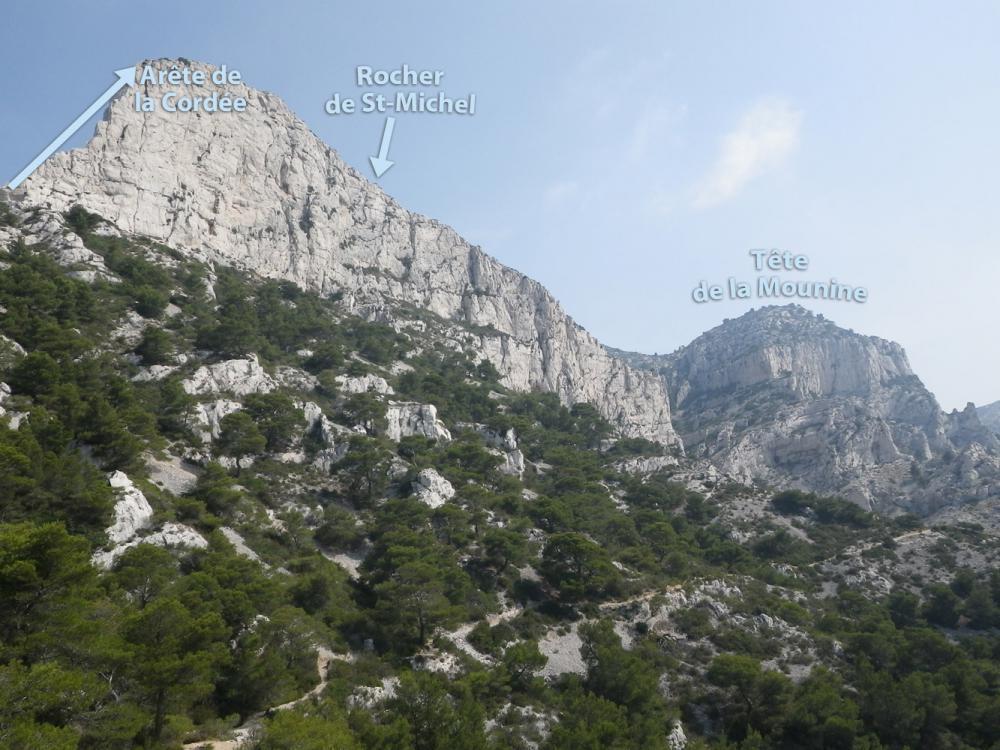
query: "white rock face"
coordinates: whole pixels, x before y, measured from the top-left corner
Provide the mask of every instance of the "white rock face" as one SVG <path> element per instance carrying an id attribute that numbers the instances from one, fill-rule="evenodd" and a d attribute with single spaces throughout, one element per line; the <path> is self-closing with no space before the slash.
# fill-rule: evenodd
<path id="1" fill-rule="evenodd" d="M 314 402 L 300 402 L 297 406 L 302 409 L 307 430 L 311 431 L 315 431 L 326 447 L 333 447 L 335 443 L 336 426 L 325 414 L 320 406 Z"/>
<path id="2" fill-rule="evenodd" d="M 92 557 L 93 564 L 103 569 L 111 568 L 119 556 L 129 549 L 139 544 L 152 544 L 167 548 L 207 548 L 208 542 L 197 531 L 185 525 L 169 522 L 163 525 L 160 530 L 141 538 L 136 535 L 140 530 L 148 527 L 153 517 L 153 510 L 143 494 L 123 472 L 115 471 L 109 477 L 109 483 L 116 491 L 118 498 L 114 508 L 115 523 L 106 530 L 108 538 L 114 545 L 110 550 L 96 552 Z"/>
<path id="3" fill-rule="evenodd" d="M 199 532 L 188 526 L 172 522 L 168 522 L 162 526 L 160 530 L 140 540 L 143 543 L 148 543 L 167 548 L 203 549 L 208 547 L 208 542 Z"/>
<path id="4" fill-rule="evenodd" d="M 554 629 L 545 634 L 538 642 L 539 651 L 548 659 L 541 672 L 542 677 L 554 678 L 567 673 L 576 674 L 586 674 L 587 668 L 581 654 L 581 649 L 583 644 L 578 632 L 579 622 L 574 622 L 567 633 L 561 633 Z"/>
<path id="5" fill-rule="evenodd" d="M 16 201 L 64 212 L 76 202 L 106 218 L 121 230 L 146 235 L 179 249 L 206 252 L 211 258 L 273 278 L 284 278 L 323 293 L 342 292 L 348 305 L 358 308 L 385 300 L 419 306 L 445 318 L 479 327 L 484 331 L 478 350 L 498 368 L 508 386 L 521 390 L 536 388 L 557 393 L 564 403 L 591 402 L 626 434 L 676 443 L 663 381 L 609 356 L 597 340 L 575 323 L 539 283 L 499 263 L 448 227 L 407 211 L 348 166 L 275 96 L 240 85 L 227 88 L 248 100 L 248 113 L 189 116 L 160 112 L 138 114 L 125 94 L 113 101 L 87 148 L 53 156 L 13 194 Z M 175 88 L 182 93 L 205 96 L 214 85 Z M 154 68 L 169 68 L 175 61 L 153 61 Z M 213 68 L 196 63 L 191 66 L 206 71 Z"/>
<path id="6" fill-rule="evenodd" d="M 1000 435 L 987 424 L 981 421 L 980 414 L 975 405 L 970 401 L 962 411 L 954 410 L 946 416 L 946 429 L 949 440 L 957 447 L 966 447 L 977 442 L 981 446 L 995 450 L 1000 448 Z"/>
<path id="7" fill-rule="evenodd" d="M 368 551 L 367 548 L 360 551 L 350 551 L 334 553 L 320 549 L 321 554 L 328 559 L 343 568 L 352 580 L 358 580 L 360 577 L 360 568 L 364 561 Z"/>
<path id="8" fill-rule="evenodd" d="M 386 437 L 396 442 L 407 436 L 419 435 L 435 440 L 451 441 L 451 435 L 446 427 L 437 417 L 436 407 L 430 404 L 423 404 L 412 402 L 390 402 L 387 407 L 386 418 Z"/>
<path id="9" fill-rule="evenodd" d="M 416 497 L 431 508 L 436 508 L 443 505 L 454 497 L 455 491 L 453 485 L 433 468 L 428 468 L 421 471 L 414 482 L 413 488 Z"/>
<path id="10" fill-rule="evenodd" d="M 283 463 L 298 464 L 306 463 L 307 457 L 303 450 L 293 450 L 280 453 L 274 455 L 274 459 Z"/>
<path id="11" fill-rule="evenodd" d="M 60 215 L 50 212 L 43 212 L 37 215 L 28 214 L 21 216 L 22 223 L 18 228 L 19 233 L 31 244 L 44 243 L 54 251 L 57 262 L 61 265 L 77 269 L 80 278 L 91 280 L 101 277 L 111 279 L 112 275 L 107 270 L 102 257 L 85 247 L 81 238 L 67 228 Z"/>
<path id="12" fill-rule="evenodd" d="M 854 333 L 795 304 L 754 310 L 714 328 L 672 354 L 655 356 L 621 354 L 634 363 L 663 372 L 674 400 L 674 418 L 689 456 L 710 461 L 726 474 L 746 483 L 759 478 L 776 486 L 797 487 L 826 494 L 837 494 L 870 509 L 931 512 L 943 503 L 1000 494 L 1000 461 L 995 460 L 998 441 L 979 421 L 974 406 L 947 416 L 911 369 L 903 349 L 894 342 Z M 957 453 L 983 470 L 964 474 L 943 458 Z M 918 476 L 911 475 L 911 467 L 931 464 Z M 976 444 L 986 451 L 976 455 Z"/>
<path id="13" fill-rule="evenodd" d="M 687 747 L 687 738 L 682 725 L 679 721 L 675 721 L 672 726 L 671 731 L 667 738 L 667 747 L 671 750 L 685 750 Z"/>
<path id="14" fill-rule="evenodd" d="M 399 683 L 399 677 L 387 677 L 382 679 L 382 684 L 378 686 L 368 686 L 364 685 L 357 687 L 347 699 L 347 707 L 370 709 L 385 701 L 389 700 L 395 696 Z"/>
<path id="15" fill-rule="evenodd" d="M 263 368 L 254 354 L 245 359 L 228 360 L 200 367 L 191 377 L 182 382 L 183 388 L 189 395 L 208 395 L 224 393 L 238 397 L 258 393 L 267 393 L 277 388 L 278 384 Z"/>
<path id="16" fill-rule="evenodd" d="M 322 443 L 323 447 L 314 457 L 313 464 L 325 471 L 329 471 L 332 465 L 344 457 L 349 449 L 349 435 L 345 435 L 342 439 L 337 439 L 339 435 L 351 432 L 341 426 L 334 423 L 324 414 L 320 406 L 314 402 L 304 402 L 299 405 L 303 412 L 307 431 L 312 432 L 318 436 Z"/>
<path id="17" fill-rule="evenodd" d="M 501 453 L 505 461 L 497 468 L 501 473 L 513 476 L 522 477 L 525 470 L 525 459 L 521 450 L 517 449 L 515 450 Z"/>
<path id="18" fill-rule="evenodd" d="M 178 369 L 177 366 L 169 365 L 152 365 L 152 366 L 140 368 L 140 371 L 131 379 L 135 382 L 146 382 L 162 380 Z"/>
<path id="19" fill-rule="evenodd" d="M 134 538 L 139 530 L 148 527 L 153 517 L 153 510 L 142 492 L 133 483 L 129 477 L 120 471 L 115 471 L 109 477 L 109 485 L 115 489 L 118 498 L 114 507 L 115 523 L 106 530 L 107 537 L 113 544 L 118 545 L 129 541 Z"/>
<path id="20" fill-rule="evenodd" d="M 147 457 L 146 464 L 150 474 L 150 480 L 159 487 L 179 496 L 193 489 L 197 481 L 198 476 L 193 466 L 178 457 L 171 456 L 164 460 L 153 457 Z"/>
<path id="21" fill-rule="evenodd" d="M 132 348 L 138 345 L 149 322 L 137 313 L 129 309 L 120 321 L 118 325 L 112 333 L 112 338 L 117 339 L 125 346 Z"/>
<path id="22" fill-rule="evenodd" d="M 677 467 L 679 463 L 678 459 L 672 456 L 647 456 L 643 457 L 636 457 L 625 459 L 615 464 L 617 470 L 629 473 L 642 474 L 654 473 Z"/>
<path id="23" fill-rule="evenodd" d="M 385 379 L 379 376 L 370 373 L 359 377 L 352 377 L 344 375 L 340 375 L 335 378 L 340 393 L 347 395 L 360 393 L 371 392 L 382 395 L 391 395 L 395 392 Z"/>
<path id="24" fill-rule="evenodd" d="M 684 348 L 675 359 L 674 376 L 677 382 L 676 401 L 680 406 L 704 393 L 717 392 L 772 382 L 797 398 L 816 398 L 837 395 L 867 395 L 897 380 L 914 377 L 905 353 L 898 343 L 858 334 L 838 327 L 833 323 L 796 305 L 758 309 L 709 331 Z"/>
<path id="25" fill-rule="evenodd" d="M 229 414 L 239 411 L 242 407 L 239 402 L 225 399 L 220 399 L 215 401 L 196 404 L 193 410 L 193 420 L 203 443 L 208 443 L 219 437 L 221 429 L 220 424 L 222 419 Z"/>
<path id="26" fill-rule="evenodd" d="M 244 538 L 236 531 L 229 527 L 220 527 L 220 531 L 223 535 L 233 546 L 236 552 L 240 555 L 256 562 L 260 562 L 259 556 L 250 548 L 247 545 Z"/>

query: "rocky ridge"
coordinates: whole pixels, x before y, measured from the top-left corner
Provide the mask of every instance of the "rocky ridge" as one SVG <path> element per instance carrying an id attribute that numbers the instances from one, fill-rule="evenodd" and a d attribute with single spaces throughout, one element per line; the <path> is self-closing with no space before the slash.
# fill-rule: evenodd
<path id="1" fill-rule="evenodd" d="M 192 256 L 291 281 L 321 293 L 342 295 L 346 310 L 383 322 L 395 322 L 397 308 L 428 310 L 462 333 L 462 345 L 488 357 L 512 388 L 552 390 L 566 403 L 590 401 L 626 436 L 640 436 L 680 446 L 741 482 L 760 481 L 843 495 L 869 508 L 930 513 L 943 506 L 1000 495 L 998 440 L 972 407 L 946 415 L 913 372 L 899 344 L 847 331 L 798 307 L 765 308 L 719 326 L 673 354 L 661 356 L 617 352 L 615 357 L 572 321 L 540 284 L 497 262 L 441 224 L 406 211 L 341 160 L 274 95 L 237 86 L 250 103 L 248 115 L 178 115 L 134 112 L 129 96 L 115 99 L 87 148 L 56 155 L 10 197 L 22 219 L 22 232 L 53 247 L 61 260 L 89 279 L 108 275 L 100 258 L 64 229 L 56 214 L 78 204 L 110 220 L 100 232 L 143 234 Z M 253 359 L 210 364 L 184 383 L 189 394 L 265 392 L 296 373 L 266 373 Z M 447 441 L 451 436 L 428 405 L 392 402 L 389 411 L 389 437 L 416 434 Z M 209 439 L 231 403 L 202 404 L 201 430 Z M 385 380 L 341 379 L 344 392 L 392 393 Z M 499 446 L 511 475 L 523 472 L 523 458 Z M 155 366 L 141 372 L 136 380 L 164 378 L 173 367 Z M 179 61 L 159 60 L 153 67 L 170 67 Z M 184 61 L 185 65 L 208 71 L 212 67 Z"/>
<path id="2" fill-rule="evenodd" d="M 14 203 L 62 212 L 77 204 L 108 219 L 119 230 L 151 237 L 176 249 L 269 277 L 291 280 L 305 288 L 327 294 L 342 294 L 349 311 L 384 318 L 395 304 L 411 305 L 475 328 L 481 337 L 479 349 L 500 371 L 510 388 L 552 390 L 566 403 L 591 402 L 626 435 L 644 437 L 676 445 L 664 383 L 608 355 L 594 337 L 578 326 L 539 283 L 505 266 L 443 224 L 409 212 L 347 165 L 274 95 L 241 85 L 228 87 L 249 102 L 246 114 L 187 115 L 135 112 L 130 95 L 114 99 L 87 147 L 53 156 L 11 196 Z M 175 59 L 145 62 L 158 70 L 178 66 L 208 71 L 214 67 Z M 183 94 L 204 95 L 215 85 L 174 87 Z M 78 259 L 94 266 L 88 273 L 101 272 L 89 254 Z M 75 258 L 86 250 L 75 246 L 65 250 Z"/>
<path id="3" fill-rule="evenodd" d="M 913 372 L 903 349 L 896 343 L 846 330 L 798 305 L 757 309 L 712 329 L 670 355 L 617 354 L 631 363 L 658 372 L 667 384 L 675 423 L 690 456 L 706 459 L 744 483 L 759 480 L 845 496 L 869 508 L 889 511 L 899 509 L 932 512 L 940 506 L 1000 495 L 1000 441 L 980 424 L 973 405 L 947 415 Z"/>

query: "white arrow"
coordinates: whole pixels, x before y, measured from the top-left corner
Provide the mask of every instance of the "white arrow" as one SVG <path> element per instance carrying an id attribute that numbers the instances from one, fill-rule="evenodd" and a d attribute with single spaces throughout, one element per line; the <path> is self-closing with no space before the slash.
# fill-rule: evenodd
<path id="1" fill-rule="evenodd" d="M 10 189 L 15 189 L 31 174 L 106 103 L 121 89 L 126 86 L 133 86 L 135 82 L 135 67 L 115 70 L 117 81 L 107 90 L 54 140 L 26 167 L 7 184 Z"/>
<path id="2" fill-rule="evenodd" d="M 380 178 L 388 169 L 394 165 L 394 162 L 387 159 L 390 144 L 393 132 L 395 121 L 393 117 L 387 117 L 385 123 L 380 146 L 379 154 L 376 156 L 369 157 L 373 170 L 377 178 Z"/>

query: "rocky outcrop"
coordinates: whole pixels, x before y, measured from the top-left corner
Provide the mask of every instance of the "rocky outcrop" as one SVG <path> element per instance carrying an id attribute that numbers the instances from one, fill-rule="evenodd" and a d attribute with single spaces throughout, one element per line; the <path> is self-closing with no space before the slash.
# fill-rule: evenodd
<path id="1" fill-rule="evenodd" d="M 153 511 L 144 495 L 124 472 L 116 471 L 109 476 L 109 483 L 116 493 L 117 499 L 114 508 L 115 523 L 105 531 L 112 546 L 109 550 L 100 550 L 92 556 L 93 565 L 108 570 L 125 551 L 139 544 L 152 544 L 166 548 L 207 548 L 208 541 L 195 530 L 185 525 L 172 522 L 165 523 L 159 530 L 143 537 L 138 536 L 141 531 L 149 527 L 153 519 Z"/>
<path id="2" fill-rule="evenodd" d="M 328 472 L 333 465 L 347 454 L 349 444 L 350 430 L 334 423 L 326 416 L 319 405 L 314 402 L 305 402 L 298 405 L 302 409 L 306 426 L 306 431 L 319 441 L 321 447 L 314 457 L 312 463 L 319 468 Z M 342 439 L 337 438 L 342 435 Z"/>
<path id="3" fill-rule="evenodd" d="M 78 235 L 68 230 L 60 216 L 50 211 L 19 210 L 15 201 L 11 206 L 18 215 L 19 223 L 17 227 L 0 227 L 0 247 L 6 247 L 8 243 L 20 238 L 28 244 L 44 244 L 53 251 L 56 260 L 62 265 L 75 270 L 69 275 L 90 282 L 100 278 L 112 281 L 118 280 L 107 269 L 101 256 L 86 248 Z"/>
<path id="4" fill-rule="evenodd" d="M 430 404 L 422 404 L 414 402 L 388 402 L 386 414 L 386 437 L 398 443 L 403 437 L 414 436 L 422 436 L 434 440 L 450 441 L 452 436 L 442 421 L 438 419 L 436 407 Z"/>
<path id="5" fill-rule="evenodd" d="M 948 416 L 948 436 L 952 443 L 958 446 L 964 446 L 975 443 L 994 449 L 1000 448 L 1000 436 L 980 419 L 979 412 L 974 403 L 968 402 L 965 408 L 961 411 L 954 409 Z"/>
<path id="6" fill-rule="evenodd" d="M 169 549 L 179 548 L 184 549 L 204 549 L 208 547 L 208 541 L 198 532 L 187 525 L 169 522 L 163 525 L 160 530 L 141 539 L 140 541 Z"/>
<path id="7" fill-rule="evenodd" d="M 302 410 L 307 431 L 312 432 L 324 446 L 332 448 L 334 446 L 337 427 L 326 415 L 320 406 L 314 402 L 300 402 L 295 405 Z"/>
<path id="8" fill-rule="evenodd" d="M 345 375 L 338 375 L 335 379 L 340 393 L 347 395 L 370 392 L 382 395 L 391 395 L 395 392 L 385 379 L 373 374 L 366 374 L 359 377 L 353 377 Z"/>
<path id="9" fill-rule="evenodd" d="M 142 543 L 155 545 L 167 549 L 207 549 L 208 541 L 195 529 L 186 525 L 173 522 L 164 523 L 158 531 L 130 543 L 126 548 Z M 118 548 L 118 553 L 125 550 L 122 548 Z"/>
<path id="10" fill-rule="evenodd" d="M 419 473 L 413 484 L 413 490 L 415 497 L 433 509 L 441 506 L 454 497 L 455 491 L 453 485 L 433 468 L 426 468 Z"/>
<path id="11" fill-rule="evenodd" d="M 987 405 L 977 408 L 977 414 L 981 423 L 993 431 L 995 434 L 1000 435 L 1000 400 Z"/>
<path id="12" fill-rule="evenodd" d="M 53 156 L 12 195 L 17 202 L 63 211 L 77 203 L 101 215 L 122 230 L 151 237 L 172 247 L 274 278 L 283 278 L 323 293 L 341 293 L 347 306 L 357 312 L 400 302 L 473 327 L 482 335 L 478 350 L 498 368 L 506 385 L 519 390 L 538 389 L 557 393 L 564 403 L 591 402 L 624 433 L 676 444 L 664 383 L 611 357 L 594 338 L 574 322 L 539 283 L 499 263 L 446 226 L 407 211 L 345 163 L 274 95 L 239 85 L 228 88 L 249 102 L 245 114 L 191 115 L 135 112 L 130 95 L 117 97 L 86 148 Z M 209 92 L 194 85 L 176 87 L 182 94 L 203 95 Z M 177 61 L 153 61 L 154 68 L 170 68 Z"/>
<path id="13" fill-rule="evenodd" d="M 684 731 L 683 726 L 679 720 L 674 720 L 669 734 L 666 740 L 668 750 L 686 750 L 687 746 L 687 737 Z"/>
<path id="14" fill-rule="evenodd" d="M 153 366 L 139 368 L 139 372 L 131 378 L 135 382 L 154 382 L 162 380 L 170 375 L 179 368 L 174 365 L 151 365 Z"/>
<path id="15" fill-rule="evenodd" d="M 195 487 L 198 477 L 197 467 L 185 461 L 178 456 L 168 455 L 164 458 L 148 455 L 146 459 L 146 466 L 149 472 L 149 479 L 155 485 L 177 496 L 187 493 Z"/>
<path id="16" fill-rule="evenodd" d="M 520 478 L 523 476 L 526 464 L 523 452 L 517 449 L 512 451 L 496 451 L 504 461 L 497 467 L 501 473 Z"/>
<path id="17" fill-rule="evenodd" d="M 516 434 L 512 427 L 505 430 L 496 430 L 484 424 L 474 423 L 458 423 L 457 427 L 464 429 L 471 429 L 481 436 L 486 446 L 504 460 L 497 469 L 502 473 L 519 477 L 523 475 L 525 468 L 525 458 L 518 445 Z"/>
<path id="18" fill-rule="evenodd" d="M 142 339 L 145 330 L 149 322 L 135 311 L 128 310 L 119 321 L 118 324 L 111 334 L 112 339 L 119 341 L 124 346 L 131 349 L 136 347 Z"/>
<path id="19" fill-rule="evenodd" d="M 190 377 L 182 382 L 183 389 L 190 395 L 211 395 L 223 393 L 238 397 L 258 393 L 267 393 L 278 387 L 278 383 L 263 368 L 254 354 L 244 359 L 228 360 L 200 367 Z"/>
<path id="20" fill-rule="evenodd" d="M 668 356 L 619 354 L 634 364 L 654 370 L 664 378 L 671 394 L 674 420 L 690 456 L 710 461 L 725 473 L 745 482 L 756 480 L 844 496 L 872 509 L 930 512 L 942 505 L 1000 494 L 1000 471 L 994 474 L 990 457 L 995 455 L 997 440 L 979 423 L 973 406 L 947 416 L 911 369 L 903 349 L 896 343 L 851 332 L 797 305 L 762 308 L 723 323 Z"/>
<path id="21" fill-rule="evenodd" d="M 797 305 L 755 309 L 734 320 L 728 320 L 662 360 L 672 386 L 671 395 L 677 408 L 690 410 L 695 405 L 710 406 L 714 398 L 723 397 L 738 389 L 763 385 L 797 400 L 814 399 L 832 396 L 872 396 L 885 387 L 903 384 L 919 386 L 913 390 L 923 396 L 928 410 L 935 413 L 933 399 L 918 383 L 901 346 L 887 340 L 861 335 L 839 327 L 832 322 Z"/>
<path id="22" fill-rule="evenodd" d="M 109 484 L 116 491 L 117 499 L 114 508 L 114 516 L 115 520 L 112 526 L 106 529 L 106 534 L 110 542 L 116 545 L 127 542 L 134 538 L 139 531 L 149 526 L 153 517 L 153 510 L 143 493 L 138 489 L 127 475 L 120 471 L 115 471 L 109 477 Z"/>
<path id="23" fill-rule="evenodd" d="M 239 411 L 242 407 L 239 402 L 226 399 L 219 399 L 214 401 L 195 404 L 192 414 L 193 424 L 201 439 L 202 443 L 206 444 L 219 437 L 221 430 L 221 420 L 229 414 Z"/>
<path id="24" fill-rule="evenodd" d="M 579 623 L 574 621 L 568 628 L 555 628 L 544 634 L 538 641 L 538 648 L 540 652 L 546 659 L 546 663 L 539 673 L 547 679 L 556 678 L 566 674 L 574 674 L 585 675 L 587 671 L 587 666 L 581 654 L 583 643 L 578 631 Z"/>

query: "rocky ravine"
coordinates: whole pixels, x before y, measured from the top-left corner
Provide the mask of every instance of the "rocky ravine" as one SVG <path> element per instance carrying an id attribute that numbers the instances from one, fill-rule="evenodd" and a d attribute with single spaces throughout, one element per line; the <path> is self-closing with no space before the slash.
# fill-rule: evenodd
<path id="1" fill-rule="evenodd" d="M 76 203 L 104 217 L 125 231 L 148 236 L 174 247 L 272 278 L 283 278 L 324 293 L 342 293 L 351 311 L 385 318 L 394 304 L 410 304 L 475 328 L 481 337 L 479 350 L 492 361 L 512 388 L 552 390 L 566 403 L 591 402 L 626 434 L 676 444 L 665 385 L 660 379 L 610 356 L 594 337 L 578 326 L 539 283 L 505 266 L 440 223 L 409 212 L 343 162 L 334 150 L 319 140 L 276 96 L 241 85 L 227 88 L 248 100 L 247 113 L 200 114 L 136 113 L 130 96 L 120 96 L 110 106 L 87 147 L 51 157 L 11 198 L 21 205 L 64 211 Z M 160 59 L 149 64 L 159 69 L 179 65 L 210 71 L 212 66 Z M 198 95 L 216 87 L 178 86 L 173 89 Z"/>
<path id="2" fill-rule="evenodd" d="M 913 372 L 902 348 L 897 343 L 853 333 L 797 305 L 756 309 L 712 329 L 672 354 L 654 356 L 617 352 L 627 362 L 659 372 L 669 387 L 675 424 L 691 456 L 704 458 L 744 481 L 756 479 L 842 495 L 870 508 L 885 510 L 903 509 L 926 513 L 943 506 L 1000 495 L 1000 463 L 997 438 L 979 422 L 974 406 L 947 415 Z"/>

